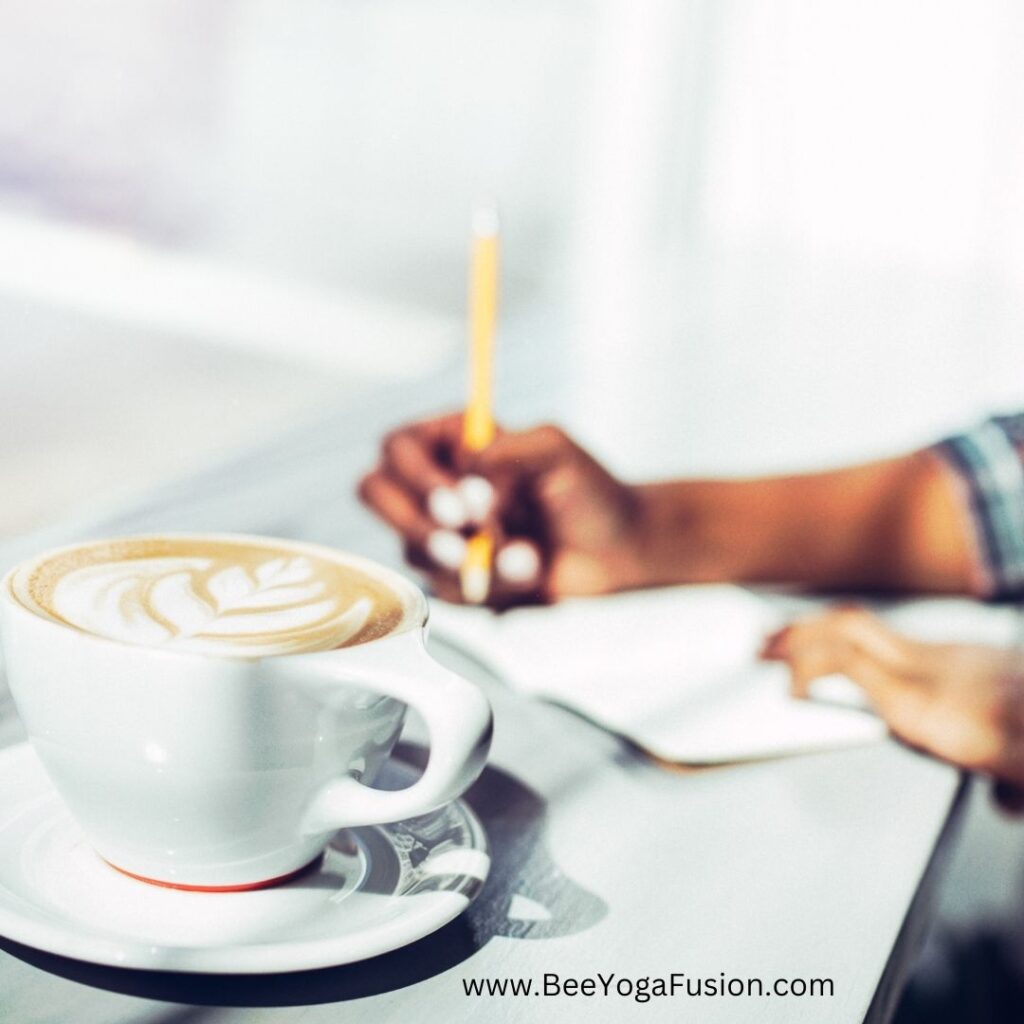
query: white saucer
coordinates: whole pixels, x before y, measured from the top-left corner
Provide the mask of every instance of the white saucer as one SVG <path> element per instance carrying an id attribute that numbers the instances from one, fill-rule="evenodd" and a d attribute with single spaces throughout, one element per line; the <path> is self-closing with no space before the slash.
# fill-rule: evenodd
<path id="1" fill-rule="evenodd" d="M 473 813 L 459 800 L 431 814 L 395 824 L 339 831 L 321 862 L 286 884 L 265 890 L 220 894 L 175 891 L 133 880 L 110 867 L 92 850 L 55 792 L 30 746 L 24 743 L 0 752 L 0 934 L 38 949 L 91 962 L 132 968 L 209 973 L 263 973 L 303 970 L 359 961 L 401 947 L 434 931 L 460 914 L 480 892 L 490 866 L 484 829 Z M 383 784 L 406 785 L 413 771 L 392 760 Z"/>

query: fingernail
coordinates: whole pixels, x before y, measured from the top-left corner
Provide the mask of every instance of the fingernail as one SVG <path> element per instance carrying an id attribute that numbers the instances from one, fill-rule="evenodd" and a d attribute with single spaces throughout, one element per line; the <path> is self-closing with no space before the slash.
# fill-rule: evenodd
<path id="1" fill-rule="evenodd" d="M 466 543 L 463 537 L 449 530 L 435 530 L 428 537 L 426 543 L 426 549 L 431 558 L 439 565 L 452 571 L 457 571 L 461 565 L 465 554 Z"/>
<path id="2" fill-rule="evenodd" d="M 427 501 L 428 510 L 432 518 L 442 526 L 455 530 L 461 528 L 467 522 L 467 515 L 465 503 L 460 495 L 454 488 L 440 486 L 435 488 L 429 493 Z"/>
<path id="3" fill-rule="evenodd" d="M 496 557 L 495 566 L 499 575 L 509 582 L 516 583 L 528 583 L 536 579 L 540 571 L 540 557 L 537 548 L 531 543 L 524 541 L 513 541 L 501 548 Z"/>
<path id="4" fill-rule="evenodd" d="M 457 491 L 468 519 L 478 523 L 483 522 L 490 514 L 494 503 L 495 493 L 493 485 L 486 479 L 478 475 L 468 475 L 460 480 L 457 486 Z"/>

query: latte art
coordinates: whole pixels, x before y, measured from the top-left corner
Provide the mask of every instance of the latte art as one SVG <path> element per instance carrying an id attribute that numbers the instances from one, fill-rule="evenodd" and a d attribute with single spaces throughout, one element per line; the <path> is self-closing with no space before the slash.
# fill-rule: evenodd
<path id="1" fill-rule="evenodd" d="M 318 578 L 308 557 L 270 559 L 249 569 L 215 560 L 196 558 L 158 558 L 109 563 L 73 571 L 61 579 L 53 591 L 53 609 L 63 620 L 85 631 L 126 642 L 150 646 L 165 645 L 194 649 L 197 644 L 241 642 L 303 645 L 309 631 L 327 632 L 333 646 L 341 646 L 364 627 L 373 609 L 373 601 L 364 596 L 347 605 L 327 591 L 325 580 Z"/>
<path id="2" fill-rule="evenodd" d="M 14 579 L 15 596 L 32 609 L 82 631 L 121 642 L 194 653 L 250 656 L 329 649 L 364 642 L 393 631 L 403 623 L 407 610 L 399 594 L 367 572 L 316 553 L 318 549 L 278 547 L 240 541 L 179 538 L 162 538 L 107 542 L 64 552 L 36 567 L 26 579 Z"/>

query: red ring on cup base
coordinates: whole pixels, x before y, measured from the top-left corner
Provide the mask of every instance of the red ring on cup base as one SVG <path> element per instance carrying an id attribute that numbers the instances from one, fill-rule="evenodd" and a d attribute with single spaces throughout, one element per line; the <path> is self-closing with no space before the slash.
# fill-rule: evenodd
<path id="1" fill-rule="evenodd" d="M 104 862 L 120 873 L 135 880 L 159 887 L 184 891 L 210 893 L 242 892 L 263 889 L 286 883 L 311 869 L 321 861 L 323 855 L 320 854 L 307 864 L 295 870 L 273 878 L 256 882 L 221 886 L 206 886 L 185 884 L 149 878 L 129 871 L 103 858 Z"/>

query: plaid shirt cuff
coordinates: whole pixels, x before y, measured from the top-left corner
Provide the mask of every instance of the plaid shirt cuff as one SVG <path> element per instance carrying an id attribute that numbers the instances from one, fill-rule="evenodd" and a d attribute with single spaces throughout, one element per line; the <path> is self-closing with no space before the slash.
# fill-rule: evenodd
<path id="1" fill-rule="evenodd" d="M 987 597 L 999 599 L 1024 596 L 1024 413 L 1012 416 L 994 417 L 968 432 L 942 440 L 932 449 L 955 470 L 965 488 L 975 532 L 982 588 Z"/>

